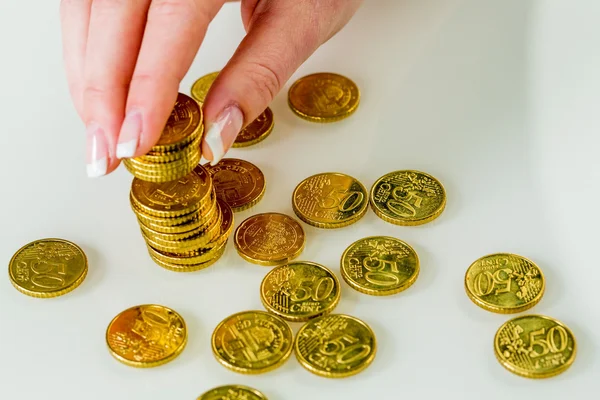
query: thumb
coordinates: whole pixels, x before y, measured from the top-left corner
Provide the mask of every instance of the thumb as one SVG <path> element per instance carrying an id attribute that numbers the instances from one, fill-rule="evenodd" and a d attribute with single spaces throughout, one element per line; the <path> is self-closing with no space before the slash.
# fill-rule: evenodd
<path id="1" fill-rule="evenodd" d="M 336 7 L 321 9 L 316 6 L 317 2 L 313 0 L 299 2 L 295 0 L 262 0 L 256 5 L 246 23 L 248 32 L 231 59 L 221 72 L 209 91 L 204 106 L 204 112 L 207 130 L 202 145 L 202 155 L 214 165 L 222 158 L 232 145 L 241 129 L 256 118 L 263 112 L 295 70 L 325 41 L 337 31 L 350 17 L 352 13 L 329 10 Z"/>

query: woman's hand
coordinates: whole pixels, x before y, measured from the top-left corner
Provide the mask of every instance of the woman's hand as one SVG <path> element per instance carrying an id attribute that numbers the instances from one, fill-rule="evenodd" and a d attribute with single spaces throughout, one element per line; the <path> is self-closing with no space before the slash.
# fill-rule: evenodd
<path id="1" fill-rule="evenodd" d="M 144 155 L 157 141 L 175 102 L 181 80 L 188 70 L 204 38 L 208 25 L 226 0 L 62 0 L 61 8 L 64 54 L 70 91 L 77 110 L 87 127 L 87 173 L 92 177 L 104 175 L 117 168 L 120 158 Z M 292 74 L 312 53 L 345 25 L 359 7 L 361 0 L 241 0 L 242 18 L 247 34 L 213 85 L 204 105 L 206 132 L 202 147 L 203 157 L 217 162 L 231 146 L 242 127 L 251 122 L 266 108 Z"/>

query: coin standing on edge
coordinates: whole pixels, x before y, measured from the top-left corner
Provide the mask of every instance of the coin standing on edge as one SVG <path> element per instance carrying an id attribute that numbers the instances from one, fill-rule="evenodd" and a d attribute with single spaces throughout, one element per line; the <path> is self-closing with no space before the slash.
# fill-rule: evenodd
<path id="1" fill-rule="evenodd" d="M 309 177 L 302 181 L 295 189 L 292 196 L 292 204 L 295 214 L 304 222 L 315 227 L 328 229 L 344 227 L 356 222 L 365 215 L 368 207 L 368 194 L 366 189 L 359 181 L 352 177 L 341 173 L 321 173 Z"/>
<path id="2" fill-rule="evenodd" d="M 288 94 L 288 103 L 292 111 L 301 118 L 314 122 L 321 122 L 321 123 L 338 121 L 347 117 L 354 113 L 358 107 L 360 100 L 360 93 L 356 84 L 349 79 L 341 75 L 332 73 L 315 73 L 298 79 L 290 88 Z"/>
<path id="3" fill-rule="evenodd" d="M 86 255 L 80 247 L 67 240 L 51 238 L 34 241 L 25 245 L 14 254 L 9 263 L 9 277 L 12 285 L 20 292 L 31 297 L 42 298 L 49 298 L 61 296 L 77 288 L 84 280 L 88 271 L 88 263 Z"/>
<path id="4" fill-rule="evenodd" d="M 276 267 L 267 273 L 261 284 L 260 291 L 261 301 L 267 310 L 288 321 L 295 322 L 301 322 L 331 313 L 340 300 L 340 284 L 333 272 L 321 265 L 315 263 L 302 261 L 296 261 L 288 264 Z"/>
<path id="5" fill-rule="evenodd" d="M 273 130 L 274 126 L 274 118 L 272 110 L 270 108 L 266 108 L 264 112 L 259 115 L 256 119 L 240 131 L 232 145 L 233 148 L 238 148 L 250 146 L 259 143 L 269 136 Z"/>
<path id="6" fill-rule="evenodd" d="M 187 341 L 187 330 L 185 322 L 181 316 L 172 309 L 159 305 L 140 305 L 125 310 L 116 316 L 110 323 L 106 332 L 106 341 L 111 355 L 119 361 L 130 366 L 141 368 L 155 367 L 166 363 L 177 357 L 185 348 Z"/>
<path id="7" fill-rule="evenodd" d="M 243 385 L 226 385 L 211 389 L 200 396 L 196 400 L 268 400 L 266 396 L 257 390 Z"/>
<path id="8" fill-rule="evenodd" d="M 300 255 L 304 248 L 306 239 L 302 226 L 294 219 L 284 214 L 276 213 L 264 213 L 251 216 L 241 223 L 236 230 L 234 244 L 240 256 L 249 262 L 260 265 L 267 266 L 280 265 L 291 261 Z"/>
<path id="9" fill-rule="evenodd" d="M 548 378 L 560 374 L 569 368 L 575 360 L 576 352 L 576 340 L 570 329 L 562 323 L 550 317 L 538 315 L 527 315 L 514 318 L 503 324 L 496 333 L 494 340 L 494 352 L 501 365 L 511 372 L 527 378 Z"/>
<path id="10" fill-rule="evenodd" d="M 370 204 L 376 215 L 385 221 L 396 225 L 411 226 L 421 225 L 432 221 L 441 215 L 446 206 L 446 191 L 440 182 L 430 175 L 422 172 L 410 170 L 403 170 L 389 173 L 378 179 L 371 188 L 370 197 Z"/>
<path id="11" fill-rule="evenodd" d="M 377 348 L 375 334 L 367 324 L 357 318 L 340 314 L 332 314 L 312 320 L 302 326 L 296 336 L 294 347 L 297 359 L 304 368 L 317 375 L 329 378 L 341 378 L 354 375 L 366 369 L 374 360 Z"/>
<path id="12" fill-rule="evenodd" d="M 231 208 L 235 212 L 243 211 L 250 208 L 259 202 L 264 195 L 266 185 L 264 176 L 261 170 L 253 164 L 247 161 L 233 158 L 224 158 L 219 163 L 214 166 L 207 164 L 205 166 L 212 178 L 218 198 L 224 200 Z"/>
<path id="13" fill-rule="evenodd" d="M 418 255 L 411 246 L 401 240 L 391 237 L 375 236 L 358 240 L 349 246 L 342 255 L 340 270 L 343 278 L 353 289 L 366 294 L 378 296 L 395 294 L 407 289 L 416 281 L 420 269 Z"/>
<path id="14" fill-rule="evenodd" d="M 245 374 L 257 374 L 270 371 L 282 365 L 289 359 L 293 348 L 293 332 L 286 322 L 275 315 L 262 311 L 245 311 L 230 316 L 221 322 L 214 330 L 211 341 L 213 353 L 219 363 L 232 371 Z"/>
<path id="15" fill-rule="evenodd" d="M 505 314 L 515 313 L 524 311 L 536 305 L 541 299 L 545 290 L 545 278 L 540 268 L 530 260 L 518 255 L 506 253 L 498 253 L 482 257 L 474 262 L 468 269 L 465 275 L 465 289 L 468 296 L 475 304 L 488 311 Z"/>

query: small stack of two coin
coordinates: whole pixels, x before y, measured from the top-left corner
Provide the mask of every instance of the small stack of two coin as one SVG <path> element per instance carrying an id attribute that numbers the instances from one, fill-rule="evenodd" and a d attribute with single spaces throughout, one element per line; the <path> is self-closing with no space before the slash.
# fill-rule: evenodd
<path id="1" fill-rule="evenodd" d="M 196 271 L 210 266 L 220 258 L 224 251 L 227 240 L 233 229 L 233 212 L 225 202 L 218 200 L 209 173 L 199 164 L 193 171 L 184 177 L 174 181 L 159 183 L 133 179 L 130 198 L 132 208 L 136 215 L 151 257 L 158 265 L 171 270 L 182 272 Z"/>
<path id="2" fill-rule="evenodd" d="M 166 182 L 176 180 L 189 174 L 199 162 L 201 157 L 200 144 L 203 134 L 203 115 L 200 105 L 193 99 L 183 94 L 179 93 L 178 97 L 171 114 L 156 145 L 145 155 L 129 159 L 124 159 L 123 162 L 128 171 L 136 177 L 142 180 L 152 182 Z"/>

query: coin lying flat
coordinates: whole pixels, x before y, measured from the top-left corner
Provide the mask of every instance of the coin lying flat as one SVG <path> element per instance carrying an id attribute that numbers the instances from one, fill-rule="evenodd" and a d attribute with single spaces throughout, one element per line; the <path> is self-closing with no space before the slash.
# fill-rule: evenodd
<path id="1" fill-rule="evenodd" d="M 300 183 L 293 192 L 292 201 L 293 210 L 300 219 L 310 225 L 325 229 L 344 227 L 357 221 L 366 213 L 368 206 L 368 195 L 364 186 L 357 180 L 347 175 L 339 173 L 320 173 L 307 178 Z"/>
<path id="2" fill-rule="evenodd" d="M 199 400 L 267 400 L 266 396 L 257 390 L 252 388 L 240 385 L 226 385 L 209 390 L 196 399 Z"/>
<path id="3" fill-rule="evenodd" d="M 398 225 L 413 226 L 424 224 L 437 218 L 444 210 L 446 203 L 446 196 L 445 189 L 437 179 L 425 173 L 411 170 L 404 170 L 389 173 L 378 179 L 371 189 L 370 198 L 371 206 L 377 216 L 387 222 Z"/>
<path id="4" fill-rule="evenodd" d="M 233 315 L 222 321 L 215 329 L 212 336 L 212 349 L 217 361 L 227 368 L 239 373 L 250 374 L 264 373 L 280 366 L 290 357 L 293 346 L 293 334 L 291 328 L 281 318 L 263 311 L 245 311 Z"/>
<path id="5" fill-rule="evenodd" d="M 377 348 L 375 334 L 367 324 L 360 320 L 350 316 L 338 314 L 332 314 L 312 320 L 302 326 L 296 336 L 294 347 L 297 358 L 301 365 L 309 371 L 317 375 L 330 378 L 342 378 L 357 374 L 369 366 L 374 360 Z"/>
<path id="6" fill-rule="evenodd" d="M 260 142 L 270 135 L 274 127 L 274 117 L 271 109 L 267 108 L 264 112 L 259 115 L 256 119 L 240 131 L 233 144 L 232 147 L 237 148 L 250 146 Z"/>
<path id="7" fill-rule="evenodd" d="M 53 238 L 37 240 L 24 246 L 15 253 L 9 263 L 9 277 L 12 284 L 18 291 L 29 296 L 40 298 L 48 298 L 61 296 L 77 288 L 83 281 L 87 275 L 88 267 L 87 257 L 81 248 L 73 243 L 66 240 Z"/>
<path id="8" fill-rule="evenodd" d="M 288 95 L 288 102 L 291 109 L 294 113 L 304 119 L 315 122 L 333 122 L 347 117 L 354 113 L 358 107 L 360 99 L 360 93 L 356 84 L 349 79 L 341 75 L 332 73 L 317 73 L 303 77 L 298 80 L 290 87 Z"/>
<path id="9" fill-rule="evenodd" d="M 235 232 L 235 246 L 241 257 L 252 263 L 268 266 L 284 264 L 299 256 L 304 248 L 306 237 L 301 225 L 294 219 L 284 214 L 276 213 L 265 213 L 252 216 L 243 221 Z"/>
<path id="10" fill-rule="evenodd" d="M 191 88 L 191 95 L 195 100 L 201 104 L 204 102 L 210 88 L 218 76 L 220 71 L 216 71 L 208 74 L 201 77 L 195 81 Z"/>
<path id="11" fill-rule="evenodd" d="M 518 255 L 506 253 L 499 253 L 482 257 L 474 262 L 468 269 L 465 276 L 465 289 L 467 294 L 472 301 L 483 309 L 494 312 L 506 314 L 524 311 L 536 305 L 542 298 L 545 288 L 545 278 L 540 268 L 530 260 Z"/>
<path id="12" fill-rule="evenodd" d="M 338 279 L 330 270 L 323 266 L 312 262 L 297 261 L 274 268 L 265 276 L 261 284 L 260 291 L 261 301 L 267 310 L 289 321 L 296 322 L 306 321 L 313 318 L 330 313 L 338 304 L 340 297 L 340 287 Z"/>
<path id="13" fill-rule="evenodd" d="M 360 292 L 371 295 L 391 295 L 405 290 L 415 282 L 419 273 L 419 259 L 414 249 L 406 243 L 393 237 L 373 236 L 358 240 L 348 247 L 342 256 L 340 269 L 343 278 L 351 287 Z"/>
<path id="14" fill-rule="evenodd" d="M 212 178 L 217 193 L 217 197 L 225 201 L 231 207 L 234 212 L 245 210 L 257 204 L 262 198 L 265 192 L 265 179 L 261 170 L 253 164 L 247 161 L 233 158 L 224 158 L 216 166 L 205 165 L 205 166 Z"/>
<path id="15" fill-rule="evenodd" d="M 176 358 L 183 350 L 187 342 L 187 330 L 186 325 L 182 317 L 172 309 L 159 305 L 141 305 L 127 309 L 116 316 L 110 323 L 106 332 L 106 339 L 111 355 L 121 362 L 130 366 L 142 368 L 159 366 Z"/>
<path id="16" fill-rule="evenodd" d="M 552 318 L 539 315 L 526 315 L 514 318 L 503 324 L 496 333 L 494 340 L 494 351 L 498 360 L 507 370 L 521 376 L 529 378 L 547 378 L 560 374 L 570 367 L 575 360 L 576 352 L 576 340 L 570 329 L 562 323 Z"/>

